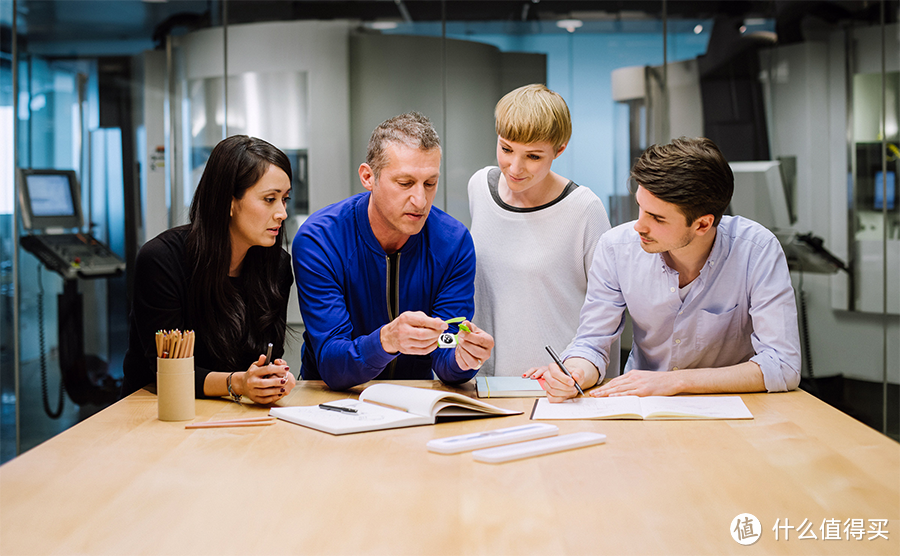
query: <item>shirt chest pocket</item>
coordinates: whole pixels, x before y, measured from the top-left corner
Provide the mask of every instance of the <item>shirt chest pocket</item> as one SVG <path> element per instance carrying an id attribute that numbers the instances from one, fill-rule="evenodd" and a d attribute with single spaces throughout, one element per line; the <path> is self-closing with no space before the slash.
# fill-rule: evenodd
<path id="1" fill-rule="evenodd" d="M 742 321 L 744 320 L 742 312 L 738 310 L 738 304 L 732 307 L 721 311 L 703 309 L 698 312 L 696 335 L 696 349 L 705 350 L 720 345 L 724 342 L 742 342 L 743 328 Z"/>

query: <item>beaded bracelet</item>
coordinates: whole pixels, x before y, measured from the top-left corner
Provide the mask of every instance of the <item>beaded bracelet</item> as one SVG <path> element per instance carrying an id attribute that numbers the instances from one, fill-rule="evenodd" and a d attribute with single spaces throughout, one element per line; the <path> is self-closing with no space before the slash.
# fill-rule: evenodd
<path id="1" fill-rule="evenodd" d="M 230 373 L 227 378 L 226 382 L 228 394 L 229 394 L 234 402 L 240 405 L 241 403 L 241 395 L 234 392 L 232 388 L 232 376 L 236 371 Z"/>

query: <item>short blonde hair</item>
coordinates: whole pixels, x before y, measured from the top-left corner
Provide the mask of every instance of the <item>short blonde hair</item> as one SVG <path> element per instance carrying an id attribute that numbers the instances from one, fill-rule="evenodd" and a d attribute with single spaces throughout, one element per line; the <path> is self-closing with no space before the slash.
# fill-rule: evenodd
<path id="1" fill-rule="evenodd" d="M 506 94 L 497 104 L 495 110 L 495 126 L 497 134 L 503 139 L 525 144 L 546 141 L 552 144 L 555 150 L 568 143 L 572 129 L 570 113 L 566 104 L 562 97 L 542 84 L 531 84 L 516 89 Z"/>

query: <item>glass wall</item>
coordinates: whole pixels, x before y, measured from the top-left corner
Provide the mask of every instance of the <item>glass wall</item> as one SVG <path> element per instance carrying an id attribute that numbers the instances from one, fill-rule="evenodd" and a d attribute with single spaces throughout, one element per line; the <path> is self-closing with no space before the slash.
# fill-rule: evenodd
<path id="1" fill-rule="evenodd" d="M 898 2 L 819 3 L 809 12 L 792 3 L 754 2 L 722 14 L 711 11 L 723 3 L 661 1 L 628 11 L 622 2 L 250 2 L 214 0 L 130 1 L 0 0 L 0 131 L 7 140 L 0 142 L 0 253 L 3 461 L 25 450 L 114 401 L 126 343 L 130 271 L 138 247 L 164 229 L 186 222 L 188 205 L 212 146 L 228 135 L 243 133 L 264 137 L 290 154 L 295 179 L 289 233 L 293 234 L 308 214 L 362 189 L 356 176 L 370 131 L 384 119 L 406 110 L 421 110 L 435 122 L 445 144 L 444 175 L 437 205 L 468 224 L 467 180 L 477 169 L 496 163 L 493 106 L 504 93 L 525 83 L 544 82 L 567 100 L 573 117 L 574 136 L 553 169 L 594 191 L 603 200 L 614 223 L 629 221 L 635 208 L 626 184 L 630 165 L 644 147 L 681 135 L 707 135 L 720 145 L 730 161 L 777 160 L 791 225 L 783 234 L 787 251 L 797 254 L 792 274 L 804 318 L 804 387 L 882 430 L 898 420 L 882 410 L 885 392 L 895 394 L 900 375 L 897 243 L 900 239 L 897 196 Z M 16 214 L 15 168 L 75 170 L 86 223 L 78 230 L 25 230 Z M 20 244 L 22 237 L 60 232 L 90 234 L 122 259 L 124 274 L 69 280 Z M 82 334 L 75 346 L 60 346 L 72 325 Z M 299 330 L 303 322 L 292 299 L 288 321 Z M 287 356 L 299 363 L 299 344 Z"/>
<path id="2" fill-rule="evenodd" d="M 137 155 L 136 145 L 146 142 L 146 126 L 142 106 L 144 57 L 165 43 L 167 34 L 183 34 L 200 26 L 219 25 L 218 15 L 206 1 L 180 2 L 167 5 L 125 1 L 98 2 L 4 1 L 0 5 L 2 57 L 0 80 L 0 123 L 3 135 L 0 171 L 0 224 L 2 228 L 2 372 L 0 376 L 2 395 L 2 462 L 69 427 L 118 399 L 127 331 L 129 269 L 143 236 L 144 219 L 140 197 L 140 176 L 149 163 Z M 84 221 L 51 227 L 25 225 L 18 200 L 23 188 L 19 171 L 74 171 L 76 185 L 71 202 L 80 207 Z M 95 241 L 105 248 L 101 257 L 92 246 Z M 32 203 L 39 193 L 30 189 Z"/>

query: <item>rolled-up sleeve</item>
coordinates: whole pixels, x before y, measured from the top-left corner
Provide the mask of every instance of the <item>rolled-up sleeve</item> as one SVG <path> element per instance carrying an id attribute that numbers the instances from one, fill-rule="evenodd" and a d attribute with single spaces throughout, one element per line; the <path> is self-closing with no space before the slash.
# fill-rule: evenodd
<path id="1" fill-rule="evenodd" d="M 796 389 L 799 385 L 801 361 L 796 302 L 786 258 L 780 245 L 774 238 L 759 250 L 760 255 L 751 266 L 749 279 L 750 293 L 750 304 L 749 311 L 753 329 L 751 342 L 756 354 L 750 360 L 757 363 L 762 371 L 767 392 L 778 392 Z"/>

